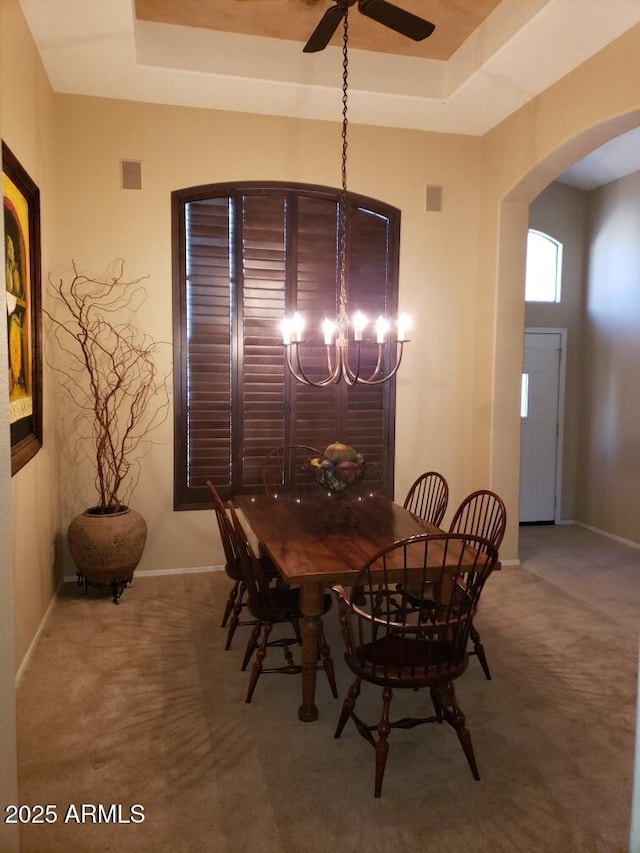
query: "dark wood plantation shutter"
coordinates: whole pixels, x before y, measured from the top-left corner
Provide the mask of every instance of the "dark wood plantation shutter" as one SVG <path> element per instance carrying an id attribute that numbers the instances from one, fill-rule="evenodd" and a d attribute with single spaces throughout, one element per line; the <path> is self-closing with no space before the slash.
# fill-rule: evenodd
<path id="1" fill-rule="evenodd" d="M 286 415 L 283 350 L 279 324 L 285 312 L 286 262 L 286 199 L 284 193 L 266 194 L 246 194 L 238 200 L 242 216 L 238 224 L 238 245 L 241 249 L 238 254 L 238 319 L 237 420 L 234 433 L 234 468 L 233 493 L 261 489 L 261 465 L 268 450 L 283 443 Z"/>
<path id="2" fill-rule="evenodd" d="M 339 191 L 308 186 L 259 183 L 200 187 L 173 192 L 175 451 L 175 509 L 210 507 L 205 481 L 211 478 L 225 496 L 261 489 L 261 463 L 268 450 L 280 444 L 306 444 L 322 449 L 336 439 L 356 446 L 368 460 L 368 481 L 372 488 L 393 493 L 395 383 L 349 388 L 343 384 L 319 389 L 296 383 L 286 369 L 279 323 L 284 314 L 298 310 L 306 316 L 308 339 L 319 338 L 322 319 L 337 313 Z M 377 314 L 395 315 L 397 306 L 399 211 L 379 202 L 349 193 L 348 208 L 347 280 L 350 313 L 359 308 L 374 322 Z M 326 369 L 324 348 L 312 347 L 305 354 L 305 367 L 311 375 L 322 375 Z"/>
<path id="3" fill-rule="evenodd" d="M 181 323 L 178 352 L 181 357 L 174 365 L 176 396 L 175 441 L 177 454 L 184 462 L 184 472 L 174 486 L 182 504 L 208 477 L 228 490 L 231 486 L 232 386 L 231 368 L 232 362 L 231 342 L 232 295 L 229 272 L 230 250 L 230 201 L 226 196 L 191 202 L 185 209 L 185 229 L 189 236 L 188 250 L 181 259 L 183 285 L 173 298 L 180 298 Z"/>

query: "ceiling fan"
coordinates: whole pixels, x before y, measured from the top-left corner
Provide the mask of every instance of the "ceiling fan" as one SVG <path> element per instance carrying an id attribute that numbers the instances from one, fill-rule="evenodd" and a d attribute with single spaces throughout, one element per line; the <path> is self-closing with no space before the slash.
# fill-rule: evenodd
<path id="1" fill-rule="evenodd" d="M 304 52 L 315 52 L 323 50 L 328 44 L 347 12 L 348 7 L 352 6 L 357 2 L 358 11 L 364 15 L 415 41 L 419 41 L 431 35 L 435 28 L 434 24 L 394 5 L 386 0 L 336 0 L 336 4 L 328 8 L 303 49 Z"/>

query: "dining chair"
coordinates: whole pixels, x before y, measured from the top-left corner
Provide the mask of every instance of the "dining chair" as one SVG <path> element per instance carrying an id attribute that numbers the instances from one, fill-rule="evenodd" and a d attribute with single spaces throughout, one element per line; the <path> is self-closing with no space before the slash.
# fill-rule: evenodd
<path id="1" fill-rule="evenodd" d="M 252 626 L 256 624 L 255 619 L 240 619 L 243 610 L 246 606 L 245 597 L 246 589 L 240 556 L 234 538 L 228 511 L 217 490 L 211 481 L 207 481 L 207 486 L 213 502 L 216 518 L 225 556 L 225 571 L 229 579 L 233 582 L 226 602 L 222 620 L 221 627 L 227 627 L 227 633 L 225 643 L 225 650 L 229 650 L 237 627 L 241 625 L 246 626 Z M 261 558 L 262 570 L 266 577 L 270 579 L 278 577 L 277 569 L 267 557 Z"/>
<path id="2" fill-rule="evenodd" d="M 302 674 L 302 666 L 295 663 L 289 646 L 301 643 L 299 624 L 302 614 L 300 608 L 300 591 L 296 588 L 270 585 L 234 508 L 230 508 L 233 534 L 242 567 L 247 594 L 248 607 L 255 621 L 246 649 L 241 669 L 245 670 L 253 655 L 253 662 L 245 702 L 250 703 L 259 678 L 262 674 L 273 673 Z M 324 670 L 334 699 L 338 696 L 333 663 L 321 621 L 318 642 L 318 651 L 323 661 L 316 668 Z M 285 662 L 283 666 L 265 668 L 264 662 L 270 647 L 280 647 L 284 649 Z M 293 624 L 295 637 L 270 639 L 273 626 L 287 622 Z M 323 614 L 330 610 L 332 602 L 331 595 L 327 592 L 323 598 Z"/>
<path id="3" fill-rule="evenodd" d="M 468 661 L 467 642 L 482 590 L 497 561 L 497 549 L 488 541 L 472 535 L 447 533 L 424 534 L 392 542 L 363 565 L 349 592 L 339 585 L 333 587 L 339 606 L 339 620 L 346 649 L 345 661 L 356 677 L 345 698 L 334 735 L 338 739 L 350 718 L 357 730 L 375 749 L 375 797 L 380 797 L 389 748 L 389 735 L 393 728 L 410 728 L 425 723 L 449 723 L 455 730 L 474 778 L 480 779 L 471 739 L 463 713 L 456 699 L 454 683 L 466 670 Z M 409 717 L 391 721 L 390 707 L 395 689 L 418 691 L 429 688 L 434 715 Z M 356 705 L 364 681 L 382 688 L 382 711 L 378 723 L 371 725 L 356 715 Z M 403 589 L 424 587 L 424 598 L 437 588 L 440 597 L 435 606 L 415 607 L 407 595 L 399 596 L 396 587 L 398 577 Z"/>
<path id="4" fill-rule="evenodd" d="M 262 468 L 262 479 L 265 493 L 273 495 L 286 492 L 298 492 L 308 490 L 310 486 L 315 485 L 315 475 L 310 463 L 311 458 L 323 456 L 323 451 L 307 445 L 292 444 L 280 446 L 272 449 L 266 456 Z"/>
<path id="5" fill-rule="evenodd" d="M 447 481 L 441 474 L 435 471 L 429 471 L 420 475 L 411 486 L 403 503 L 403 507 L 424 520 L 439 527 L 444 517 L 448 503 L 449 490 Z"/>
<path id="6" fill-rule="evenodd" d="M 429 471 L 420 475 L 410 488 L 404 502 L 403 507 L 422 519 L 439 527 L 447 510 L 449 490 L 447 481 L 439 472 Z M 417 606 L 420 602 L 420 595 L 414 594 L 411 599 Z M 397 589 L 401 591 L 399 583 Z M 433 601 L 433 594 L 429 599 Z"/>
<path id="7" fill-rule="evenodd" d="M 472 492 L 461 503 L 455 512 L 449 528 L 450 532 L 465 533 L 473 534 L 484 538 L 491 542 L 497 549 L 501 544 L 506 528 L 507 516 L 505 504 L 498 494 L 490 490 L 483 489 Z M 470 635 L 473 646 L 473 651 L 469 653 L 477 656 L 487 680 L 491 680 L 491 674 L 484 647 L 480 639 L 479 633 L 472 623 Z"/>

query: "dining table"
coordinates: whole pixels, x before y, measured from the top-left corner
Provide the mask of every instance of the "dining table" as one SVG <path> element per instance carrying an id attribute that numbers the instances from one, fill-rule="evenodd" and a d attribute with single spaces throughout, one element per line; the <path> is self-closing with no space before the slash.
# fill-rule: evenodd
<path id="1" fill-rule="evenodd" d="M 310 722 L 318 718 L 315 696 L 319 632 L 325 589 L 335 583 L 351 587 L 361 567 L 382 548 L 397 540 L 423 533 L 438 533 L 442 531 L 381 494 L 362 492 L 354 495 L 338 496 L 322 491 L 317 492 L 237 495 L 234 502 L 259 544 L 260 550 L 270 558 L 285 582 L 300 589 L 302 652 L 302 701 L 298 714 L 301 721 Z"/>

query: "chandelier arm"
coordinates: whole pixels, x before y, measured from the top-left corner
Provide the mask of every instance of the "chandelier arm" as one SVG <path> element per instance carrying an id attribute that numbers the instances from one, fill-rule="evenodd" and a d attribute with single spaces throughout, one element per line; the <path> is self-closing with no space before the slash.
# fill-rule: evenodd
<path id="1" fill-rule="evenodd" d="M 291 354 L 291 350 L 292 344 L 285 344 L 284 347 L 285 351 L 285 355 L 287 366 L 290 372 L 294 377 L 297 381 L 305 384 L 309 384 L 293 364 Z"/>
<path id="2" fill-rule="evenodd" d="M 302 366 L 299 350 L 299 342 L 285 343 L 285 350 L 287 365 L 294 378 L 303 384 L 315 387 L 325 387 L 331 384 L 337 384 L 342 378 L 350 388 L 356 384 L 373 385 L 383 384 L 395 376 L 402 362 L 404 341 L 396 341 L 396 364 L 389 373 L 380 376 L 383 345 L 378 345 L 379 353 L 376 365 L 372 373 L 366 378 L 359 375 L 360 365 L 360 342 L 355 342 L 357 346 L 357 359 L 355 372 L 349 365 L 347 355 L 347 346 L 336 346 L 337 351 L 335 368 L 331 369 L 330 349 L 327 345 L 329 372 L 326 377 L 320 380 L 314 380 L 309 377 Z"/>
<path id="3" fill-rule="evenodd" d="M 331 353 L 331 345 L 325 344 L 327 360 L 327 368 L 328 372 L 327 375 L 330 376 L 334 374 L 337 367 L 339 361 L 337 352 L 336 355 L 336 368 L 334 368 L 332 364 Z M 299 352 L 298 353 L 298 360 L 300 359 Z"/>
<path id="4" fill-rule="evenodd" d="M 383 356 L 383 344 L 379 342 L 378 347 L 378 352 L 376 365 L 374 370 L 370 377 L 372 378 L 381 372 L 382 368 Z"/>
<path id="5" fill-rule="evenodd" d="M 348 386 L 352 387 L 355 385 L 358 378 L 358 372 L 354 373 L 350 368 L 348 361 L 348 354 L 347 347 L 345 345 L 339 349 L 339 355 L 341 363 L 341 377 Z M 359 369 L 357 366 L 357 372 Z"/>
<path id="6" fill-rule="evenodd" d="M 403 341 L 397 341 L 396 352 L 396 363 L 392 370 L 387 374 L 385 374 L 378 378 L 375 378 L 378 371 L 378 365 L 376 365 L 376 370 L 367 378 L 361 377 L 357 379 L 358 384 L 373 385 L 379 385 L 385 383 L 395 376 L 401 364 L 403 353 Z"/>
<path id="7" fill-rule="evenodd" d="M 310 386 L 319 387 L 324 387 L 331 384 L 335 384 L 340 381 L 342 370 L 340 362 L 337 358 L 335 366 L 324 379 L 318 380 L 314 380 L 308 377 L 302 366 L 299 350 L 299 342 L 295 341 L 284 345 L 287 365 L 291 373 L 297 381 Z M 292 347 L 294 355 L 292 358 Z"/>
<path id="8" fill-rule="evenodd" d="M 349 363 L 348 354 L 348 343 L 346 342 L 340 349 L 340 355 L 343 366 L 343 374 L 348 385 L 352 386 L 359 380 L 360 372 L 361 341 L 355 341 L 354 343 L 356 347 L 356 358 L 355 369 L 352 369 Z"/>

